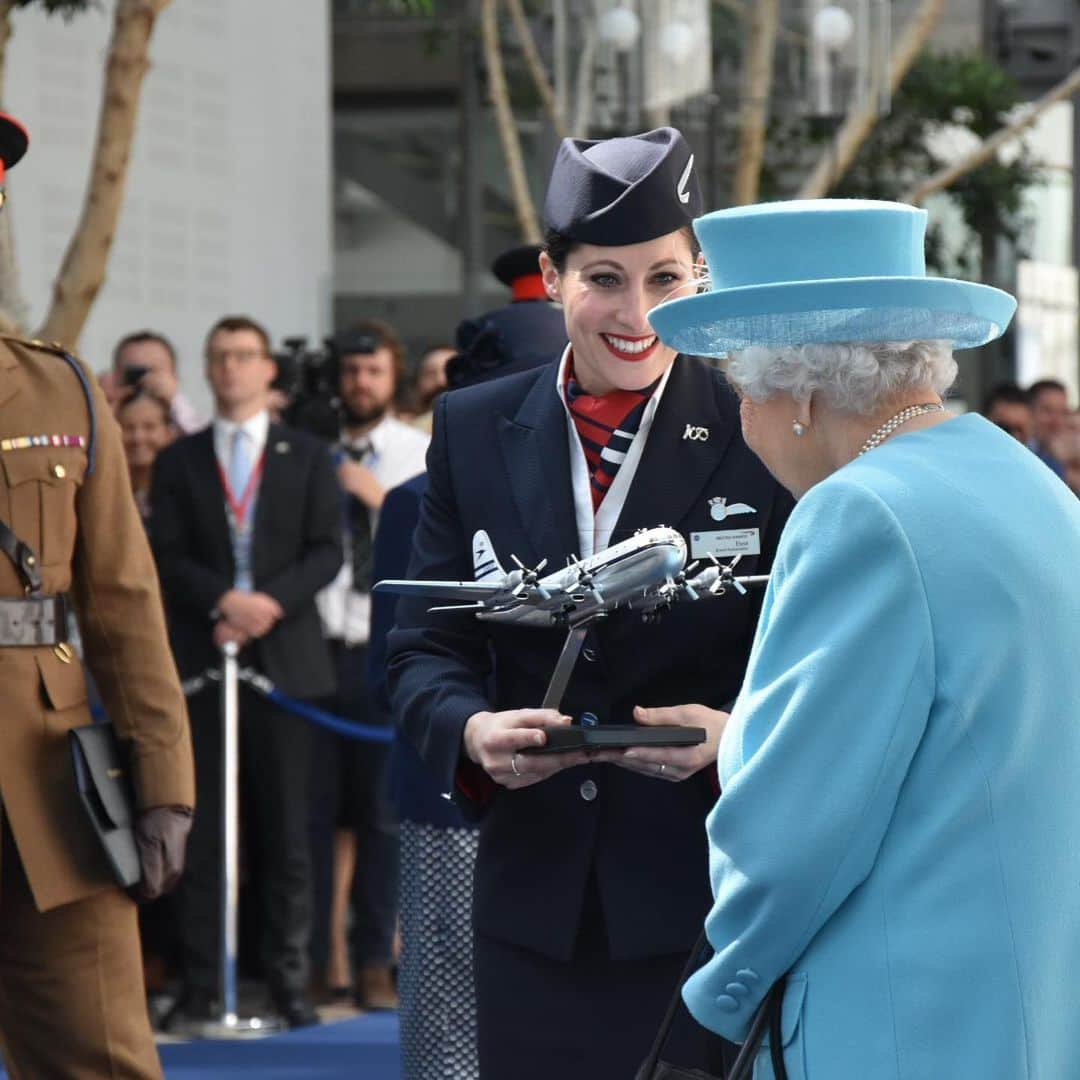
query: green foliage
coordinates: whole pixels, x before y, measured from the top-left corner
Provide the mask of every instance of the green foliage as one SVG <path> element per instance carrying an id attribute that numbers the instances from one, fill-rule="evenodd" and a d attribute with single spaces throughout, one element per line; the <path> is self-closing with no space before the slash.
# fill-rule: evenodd
<path id="1" fill-rule="evenodd" d="M 981 141 L 1008 124 L 1011 110 L 1024 101 L 1017 85 L 1002 69 L 978 53 L 932 54 L 926 53 L 912 67 L 892 101 L 891 113 L 879 121 L 847 172 L 829 191 L 830 196 L 897 200 L 919 182 L 950 163 L 933 150 L 933 136 L 948 125 L 965 129 Z M 999 271 L 991 259 L 1000 238 L 1021 249 L 1028 224 L 1024 216 L 1023 193 L 1042 179 L 1042 171 L 1022 141 L 1015 142 L 1005 160 L 992 160 L 955 181 L 940 197 L 950 201 L 976 240 L 948 249 L 942 230 L 932 223 L 927 234 L 927 262 L 935 271 L 994 279 Z M 824 121 L 794 114 L 789 105 L 781 105 L 769 125 L 767 154 L 761 175 L 760 200 L 789 198 L 829 146 L 841 118 Z M 734 141 L 721 139 L 721 154 L 733 161 Z"/>
<path id="2" fill-rule="evenodd" d="M 376 5 L 382 8 L 389 14 L 424 15 L 435 15 L 435 0 L 382 0 Z"/>
<path id="3" fill-rule="evenodd" d="M 1017 85 L 1001 68 L 978 53 L 959 54 L 924 54 L 914 65 L 895 96 L 891 114 L 877 125 L 850 169 L 832 193 L 837 196 L 896 199 L 916 183 L 949 163 L 931 150 L 931 136 L 946 124 L 965 129 L 982 141 L 1009 123 L 1011 111 L 1024 101 Z M 994 159 L 956 180 L 944 194 L 958 209 L 966 225 L 982 242 L 949 253 L 940 234 L 933 234 L 928 257 L 936 270 L 955 270 L 968 275 L 992 276 L 997 268 L 981 264 L 999 238 L 1021 247 L 1027 225 L 1023 213 L 1023 192 L 1042 179 L 1042 171 L 1022 142 L 1015 143 L 1016 153 L 1006 161 Z"/>

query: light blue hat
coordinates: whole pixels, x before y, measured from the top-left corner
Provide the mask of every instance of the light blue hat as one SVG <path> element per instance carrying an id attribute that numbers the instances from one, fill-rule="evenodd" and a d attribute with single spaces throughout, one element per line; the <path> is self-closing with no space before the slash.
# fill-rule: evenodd
<path id="1" fill-rule="evenodd" d="M 712 212 L 693 222 L 710 271 L 710 291 L 660 304 L 648 314 L 652 327 L 665 343 L 683 353 L 713 357 L 754 345 L 772 346 L 861 341 L 948 340 L 958 349 L 982 345 L 1002 335 L 1016 309 L 1012 295 L 986 285 L 926 276 L 924 246 L 927 212 L 911 206 L 883 201 L 825 199 L 768 203 Z"/>

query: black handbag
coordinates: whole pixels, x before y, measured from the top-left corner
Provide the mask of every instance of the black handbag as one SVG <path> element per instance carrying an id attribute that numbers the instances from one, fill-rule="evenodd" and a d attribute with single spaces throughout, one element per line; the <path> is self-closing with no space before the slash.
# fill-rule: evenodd
<path id="1" fill-rule="evenodd" d="M 70 750 L 76 788 L 92 829 L 100 842 L 115 881 L 123 888 L 131 888 L 141 879 L 141 867 L 134 830 L 134 797 L 129 771 L 112 724 L 107 722 L 84 725 L 68 731 Z"/>
<path id="2" fill-rule="evenodd" d="M 781 1020 L 786 976 L 782 976 L 772 986 L 753 1017 L 747 1037 L 730 1069 L 723 1078 L 696 1068 L 679 1067 L 661 1059 L 675 1017 L 682 1004 L 682 988 L 689 977 L 709 956 L 711 949 L 703 929 L 688 957 L 649 1053 L 635 1076 L 635 1080 L 751 1080 L 755 1060 L 768 1029 L 770 1040 L 770 1057 L 775 1080 L 787 1080 L 782 1051 Z"/>

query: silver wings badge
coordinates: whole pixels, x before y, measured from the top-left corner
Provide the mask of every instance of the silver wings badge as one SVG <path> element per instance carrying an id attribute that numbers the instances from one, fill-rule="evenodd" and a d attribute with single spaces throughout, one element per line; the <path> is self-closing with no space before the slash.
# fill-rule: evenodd
<path id="1" fill-rule="evenodd" d="M 710 517 L 717 522 L 722 521 L 731 516 L 756 513 L 756 509 L 748 504 L 741 502 L 728 504 L 726 498 L 718 496 L 707 500 L 710 508 Z"/>

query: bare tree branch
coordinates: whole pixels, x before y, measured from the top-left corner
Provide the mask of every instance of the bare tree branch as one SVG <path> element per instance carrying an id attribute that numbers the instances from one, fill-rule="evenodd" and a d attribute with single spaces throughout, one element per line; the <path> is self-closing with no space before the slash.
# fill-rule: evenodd
<path id="1" fill-rule="evenodd" d="M 716 6 L 731 12 L 744 22 L 748 23 L 752 20 L 755 8 L 744 0 L 713 0 Z M 777 31 L 777 36 L 785 39 L 799 46 L 806 47 L 808 42 L 805 34 L 790 29 L 778 24 Z"/>
<path id="2" fill-rule="evenodd" d="M 764 155 L 765 136 L 774 66 L 774 58 L 779 18 L 779 0 L 758 0 L 753 9 L 744 61 L 740 109 L 738 152 L 733 187 L 733 201 L 736 206 L 755 202 L 758 195 L 761 167 Z"/>
<path id="3" fill-rule="evenodd" d="M 1080 67 L 1077 67 L 1065 78 L 1040 98 L 1024 107 L 1010 123 L 983 141 L 965 156 L 919 183 L 903 196 L 901 201 L 915 205 L 921 204 L 929 195 L 947 188 L 958 179 L 990 160 L 1004 144 L 1017 137 L 1040 117 L 1050 105 L 1080 92 Z"/>
<path id="4" fill-rule="evenodd" d="M 522 4 L 522 0 L 506 0 L 514 25 L 515 30 L 534 84 L 550 116 L 556 135 L 561 139 L 567 135 L 567 123 L 558 102 L 546 69 L 538 50 Z"/>
<path id="5" fill-rule="evenodd" d="M 848 116 L 804 183 L 797 197 L 806 199 L 823 198 L 850 167 L 863 143 L 872 131 L 878 119 L 873 99 L 864 102 Z M 921 0 L 920 5 L 894 47 L 889 66 L 889 84 L 891 91 L 895 92 L 928 40 L 940 19 L 945 5 L 945 0 Z"/>
<path id="6" fill-rule="evenodd" d="M 6 50 L 13 32 L 10 17 L 16 5 L 14 0 L 0 0 L 0 95 L 2 95 L 6 73 Z"/>
<path id="7" fill-rule="evenodd" d="M 122 204 L 143 81 L 149 66 L 149 42 L 157 18 L 171 0 L 117 0 L 105 75 L 95 149 L 83 209 L 54 284 L 51 305 L 37 337 L 74 347 L 104 280 Z"/>
<path id="8" fill-rule="evenodd" d="M 595 57 L 597 39 L 592 20 L 586 20 L 583 33 L 584 37 L 579 57 L 575 81 L 575 102 L 573 131 L 577 137 L 587 138 L 591 118 L 593 65 Z"/>
<path id="9" fill-rule="evenodd" d="M 513 200 L 524 243 L 537 243 L 540 239 L 540 227 L 527 180 L 518 132 L 513 116 L 500 49 L 497 20 L 497 0 L 483 0 L 481 11 L 481 24 L 483 48 L 492 102 L 495 110 L 498 132 L 510 181 Z"/>

